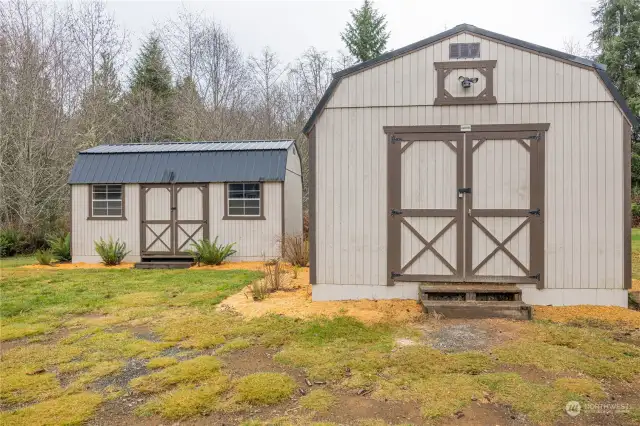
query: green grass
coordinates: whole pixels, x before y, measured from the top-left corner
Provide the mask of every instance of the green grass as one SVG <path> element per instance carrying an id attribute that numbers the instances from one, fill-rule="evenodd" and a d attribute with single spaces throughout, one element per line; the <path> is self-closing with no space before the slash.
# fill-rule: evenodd
<path id="1" fill-rule="evenodd" d="M 246 419 L 260 406 L 286 403 L 282 407 L 298 407 L 306 418 L 286 416 L 267 424 L 312 424 L 311 418 L 341 404 L 337 396 L 364 388 L 372 392 L 363 398 L 417 403 L 425 421 L 437 421 L 469 406 L 473 398 L 481 399 L 486 391 L 496 403 L 508 405 L 534 422 L 546 424 L 558 420 L 568 399 L 595 402 L 609 396 L 602 389 L 615 389 L 608 384 L 626 380 L 625 386 L 634 386 L 640 374 L 640 347 L 614 340 L 613 330 L 600 328 L 587 322 L 577 326 L 538 322 L 520 323 L 517 337 L 486 350 L 446 354 L 422 344 L 397 348 L 395 342 L 398 337 L 410 337 L 417 342 L 423 340 L 420 329 L 398 325 L 366 325 L 350 317 L 299 319 L 273 314 L 247 320 L 232 312 L 214 309 L 216 304 L 260 276 L 256 271 L 152 271 L 100 269 L 87 270 L 19 269 L 21 258 L 2 270 L 0 320 L 2 340 L 24 338 L 16 347 L 4 351 L 0 364 L 0 402 L 7 407 L 0 418 L 2 424 L 76 424 L 86 422 L 101 402 L 114 399 L 131 390 L 147 400 L 134 413 L 141 416 L 156 415 L 172 421 L 207 415 L 213 424 L 217 413 L 240 413 Z M 235 370 L 233 359 L 243 348 L 267 347 L 279 369 L 298 369 L 293 375 L 260 371 L 242 377 L 246 372 Z M 504 364 L 541 369 L 554 378 L 544 384 L 504 370 Z M 314 387 L 296 403 L 291 402 L 299 372 L 310 379 L 327 381 L 321 389 Z M 142 374 L 127 384 L 107 380 L 126 370 L 132 360 L 143 368 Z M 281 417 L 280 405 L 273 406 L 270 416 Z M 178 349 L 174 358 L 162 352 L 169 348 Z M 640 232 L 634 232 L 637 250 L 640 243 Z M 75 410 L 74 404 L 84 404 L 82 410 Z"/>
<path id="2" fill-rule="evenodd" d="M 633 228 L 631 234 L 632 256 L 632 275 L 634 279 L 640 279 L 640 228 Z"/>
<path id="3" fill-rule="evenodd" d="M 3 326 L 2 341 L 45 333 L 60 326 L 66 317 L 93 312 L 116 312 L 124 320 L 152 314 L 168 307 L 179 306 L 210 308 L 259 277 L 261 273 L 250 271 L 158 271 L 117 269 L 47 270 L 27 270 L 16 268 L 5 268 L 0 278 L 0 292 L 2 296 L 0 315 Z M 10 264 L 20 264 L 16 261 L 9 260 Z"/>

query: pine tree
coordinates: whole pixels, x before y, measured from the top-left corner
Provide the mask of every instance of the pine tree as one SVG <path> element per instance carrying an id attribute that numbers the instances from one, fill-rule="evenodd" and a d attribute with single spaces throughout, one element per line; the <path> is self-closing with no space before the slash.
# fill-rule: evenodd
<path id="1" fill-rule="evenodd" d="M 384 52 L 390 34 L 386 29 L 386 17 L 373 7 L 371 0 L 365 0 L 361 8 L 350 11 L 352 22 L 348 22 L 345 31 L 341 33 L 341 37 L 350 53 L 360 61 L 366 61 L 374 58 L 380 55 Z"/>
<path id="2" fill-rule="evenodd" d="M 131 92 L 137 92 L 145 90 L 151 91 L 154 95 L 164 99 L 168 98 L 172 93 L 172 80 L 171 71 L 167 63 L 166 58 L 160 43 L 160 38 L 151 35 L 142 47 L 133 67 L 133 73 L 131 81 Z"/>
<path id="3" fill-rule="evenodd" d="M 591 34 L 591 44 L 596 50 L 598 54 L 597 60 L 607 66 L 607 71 L 613 81 L 627 101 L 636 115 L 640 115 L 640 0 L 599 0 L 598 5 L 592 11 L 596 28 Z"/>

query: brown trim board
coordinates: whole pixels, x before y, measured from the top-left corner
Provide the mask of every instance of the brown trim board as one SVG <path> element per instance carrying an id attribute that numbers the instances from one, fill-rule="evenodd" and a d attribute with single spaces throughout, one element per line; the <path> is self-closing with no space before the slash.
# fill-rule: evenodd
<path id="1" fill-rule="evenodd" d="M 126 193 L 125 195 L 126 185 L 124 184 L 97 184 L 88 184 L 88 213 L 87 220 L 93 220 L 100 221 L 104 220 L 111 221 L 125 221 L 127 220 L 125 212 L 125 203 Z M 93 216 L 92 205 L 93 207 L 93 185 L 121 185 L 121 192 L 122 196 L 121 201 L 121 216 Z"/>
<path id="2" fill-rule="evenodd" d="M 624 284 L 623 288 L 628 289 L 632 289 L 631 250 L 631 154 L 632 132 L 631 124 L 623 120 L 623 163 L 624 197 L 623 242 L 624 246 L 623 253 L 624 268 L 623 273 Z"/>
<path id="3" fill-rule="evenodd" d="M 434 106 L 451 105 L 484 105 L 497 104 L 497 100 L 494 93 L 494 72 L 497 62 L 496 60 L 461 61 L 434 62 L 434 67 L 437 76 L 436 93 L 436 97 L 434 101 Z M 474 69 L 481 73 L 485 79 L 485 89 L 480 92 L 477 96 L 468 96 L 454 97 L 445 89 L 445 81 L 454 69 Z"/>
<path id="4" fill-rule="evenodd" d="M 316 217 L 316 135 L 316 127 L 314 126 L 307 135 L 308 136 L 309 150 L 309 252 L 310 274 L 310 284 L 316 284 L 317 280 L 317 271 L 316 256 L 317 252 L 316 247 L 317 242 L 316 237 L 316 227 L 315 223 Z"/>
<path id="5" fill-rule="evenodd" d="M 461 125 L 419 125 L 417 126 L 383 126 L 383 131 L 387 134 L 422 133 L 470 133 L 468 132 L 461 132 Z M 471 132 L 499 132 L 522 131 L 547 131 L 550 127 L 550 123 L 525 123 L 521 124 L 499 124 L 477 125 L 471 125 Z"/>
<path id="6" fill-rule="evenodd" d="M 410 278 L 423 275 L 405 274 L 406 270 L 421 256 L 428 250 L 441 261 L 444 266 L 451 271 L 451 275 L 434 275 L 432 280 L 436 281 L 453 277 L 459 282 L 463 279 L 463 219 L 464 215 L 462 198 L 456 197 L 456 208 L 450 209 L 403 209 L 401 204 L 402 182 L 402 160 L 403 152 L 415 141 L 446 144 L 455 153 L 457 169 L 455 176 L 457 188 L 463 187 L 463 172 L 462 168 L 464 147 L 463 145 L 464 137 L 462 133 L 444 133 L 438 130 L 437 132 L 418 134 L 414 132 L 403 133 L 399 138 L 391 133 L 387 133 L 387 172 L 388 176 L 387 209 L 387 285 L 394 285 L 396 281 L 411 281 Z M 408 217 L 447 217 L 451 220 L 429 241 L 404 219 Z M 434 247 L 434 243 L 446 232 L 454 226 L 457 233 L 456 237 L 457 245 L 456 252 L 455 267 L 446 260 Z M 403 225 L 419 240 L 423 243 L 424 247 L 403 266 L 401 256 L 401 233 Z M 455 147 L 452 142 L 456 143 Z"/>

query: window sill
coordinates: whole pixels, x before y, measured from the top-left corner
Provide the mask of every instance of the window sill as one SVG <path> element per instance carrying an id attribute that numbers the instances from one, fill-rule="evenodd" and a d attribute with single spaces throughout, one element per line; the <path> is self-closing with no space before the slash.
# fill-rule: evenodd
<path id="1" fill-rule="evenodd" d="M 230 216 L 227 215 L 223 216 L 222 220 L 265 220 L 267 219 L 263 216 Z"/>
<path id="2" fill-rule="evenodd" d="M 127 219 L 126 217 L 122 216 L 117 216 L 119 217 L 113 216 L 99 217 L 95 217 L 89 216 L 91 217 L 87 217 L 87 220 L 97 221 L 101 221 L 105 220 L 110 221 L 116 220 L 117 221 L 126 221 Z"/>

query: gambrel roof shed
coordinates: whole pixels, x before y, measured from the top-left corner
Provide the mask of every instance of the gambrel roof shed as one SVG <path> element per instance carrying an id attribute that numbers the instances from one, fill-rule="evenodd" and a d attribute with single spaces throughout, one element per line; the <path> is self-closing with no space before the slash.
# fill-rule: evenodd
<path id="1" fill-rule="evenodd" d="M 552 305 L 589 304 L 626 306 L 631 279 L 630 258 L 630 168 L 632 128 L 638 121 L 599 63 L 464 24 L 337 73 L 303 130 L 309 138 L 310 277 L 314 300 L 373 298 L 416 298 L 424 296 L 421 285 L 460 284 L 477 286 L 507 284 L 522 295 L 524 303 Z M 472 290 L 465 296 L 477 301 Z"/>
<path id="2" fill-rule="evenodd" d="M 505 43 L 543 55 L 593 68 L 598 74 L 633 127 L 639 127 L 639 121 L 609 77 L 603 64 L 583 58 L 493 32 L 468 24 L 460 24 L 453 28 L 404 47 L 387 53 L 373 59 L 355 65 L 333 74 L 333 79 L 326 91 L 303 128 L 303 133 L 308 135 L 313 125 L 331 97 L 341 79 L 352 74 L 374 67 L 388 61 L 429 45 L 464 32 Z"/>
<path id="3" fill-rule="evenodd" d="M 95 247 L 96 240 L 112 238 L 125 243 L 129 253 L 125 260 L 140 263 L 140 267 L 158 266 L 158 262 L 193 259 L 191 248 L 201 240 L 218 239 L 218 243 L 234 244 L 233 260 L 255 260 L 281 256 L 280 243 L 286 234 L 302 234 L 302 176 L 300 156 L 294 140 L 239 140 L 235 141 L 167 142 L 101 145 L 79 152 L 68 181 L 71 187 L 72 262 L 100 262 L 100 257 Z"/>

